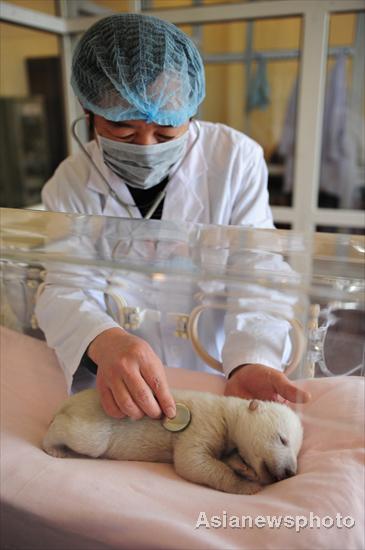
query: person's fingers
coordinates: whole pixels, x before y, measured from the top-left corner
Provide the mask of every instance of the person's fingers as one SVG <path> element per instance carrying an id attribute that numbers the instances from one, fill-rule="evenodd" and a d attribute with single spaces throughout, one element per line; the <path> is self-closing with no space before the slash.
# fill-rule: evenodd
<path id="1" fill-rule="evenodd" d="M 282 404 L 284 404 L 288 405 L 289 403 L 289 401 L 280 395 L 276 393 L 277 397 L 276 401 Z"/>
<path id="2" fill-rule="evenodd" d="M 124 381 L 131 397 L 139 408 L 147 415 L 152 418 L 159 418 L 162 413 L 160 407 L 153 394 L 151 388 L 141 375 L 139 371 L 132 371 L 124 376 Z"/>
<path id="3" fill-rule="evenodd" d="M 121 412 L 132 419 L 137 420 L 144 416 L 144 412 L 135 402 L 128 389 L 124 383 L 122 379 L 116 379 L 111 387 L 112 394 L 115 401 Z"/>
<path id="4" fill-rule="evenodd" d="M 113 395 L 111 391 L 107 386 L 98 384 L 98 388 L 100 399 L 101 404 L 104 411 L 108 416 L 119 419 L 123 418 L 126 416 L 119 408 L 114 399 Z"/>
<path id="5" fill-rule="evenodd" d="M 255 396 L 250 392 L 246 390 L 238 385 L 229 384 L 227 383 L 225 387 L 224 394 L 225 396 L 229 396 L 238 397 L 245 399 L 253 399 Z"/>
<path id="6" fill-rule="evenodd" d="M 176 406 L 175 401 L 170 391 L 165 373 L 164 368 L 161 363 L 161 368 L 155 370 L 149 369 L 142 369 L 142 374 L 146 382 L 151 389 L 154 395 L 155 395 L 163 413 L 170 418 L 174 418 L 176 415 Z"/>
<path id="7" fill-rule="evenodd" d="M 311 400 L 311 396 L 310 392 L 308 392 L 299 388 L 297 388 L 297 393 L 296 402 L 299 403 L 306 403 L 310 401 Z"/>
<path id="8" fill-rule="evenodd" d="M 287 400 L 294 403 L 305 403 L 309 401 L 311 397 L 309 393 L 297 387 L 294 383 L 287 379 L 285 375 L 281 373 L 276 373 L 280 376 L 275 376 L 274 387 L 277 393 Z"/>

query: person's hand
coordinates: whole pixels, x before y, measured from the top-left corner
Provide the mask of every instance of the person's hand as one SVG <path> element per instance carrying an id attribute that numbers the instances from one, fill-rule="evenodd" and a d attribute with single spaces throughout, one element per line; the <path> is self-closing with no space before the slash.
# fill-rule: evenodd
<path id="1" fill-rule="evenodd" d="M 87 353 L 90 358 L 98 365 L 96 384 L 104 411 L 110 416 L 116 418 L 122 418 L 126 416 L 136 419 L 142 418 L 145 414 L 153 418 L 159 418 L 162 413 L 171 418 L 176 415 L 176 406 L 168 386 L 164 366 L 153 350 L 147 342 L 118 328 L 112 328 L 101 333 L 90 344 Z"/>
<path id="2" fill-rule="evenodd" d="M 226 383 L 225 390 L 225 395 L 251 399 L 255 398 L 262 400 L 278 401 L 287 400 L 293 402 L 305 403 L 310 400 L 310 394 L 299 388 L 287 378 L 285 374 L 274 369 L 260 364 L 246 364 L 235 369 Z"/>

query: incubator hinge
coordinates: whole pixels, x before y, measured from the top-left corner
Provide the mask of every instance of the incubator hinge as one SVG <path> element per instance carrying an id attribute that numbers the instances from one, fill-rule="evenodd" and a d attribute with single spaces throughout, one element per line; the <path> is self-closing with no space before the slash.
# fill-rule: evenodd
<path id="1" fill-rule="evenodd" d="M 42 267 L 35 266 L 31 266 L 27 268 L 26 277 L 26 287 L 28 288 L 31 295 L 31 306 L 30 325 L 33 330 L 37 330 L 39 328 L 38 321 L 35 314 L 34 310 L 36 303 L 37 298 L 40 288 L 44 287 L 44 283 L 46 276 L 46 270 Z"/>
<path id="2" fill-rule="evenodd" d="M 120 321 L 122 326 L 127 329 L 135 330 L 139 328 L 142 322 L 142 318 L 141 311 L 139 307 L 130 307 L 126 306 L 120 309 Z"/>
<path id="3" fill-rule="evenodd" d="M 185 314 L 176 314 L 176 326 L 174 334 L 179 338 L 188 339 L 188 331 L 189 315 Z"/>

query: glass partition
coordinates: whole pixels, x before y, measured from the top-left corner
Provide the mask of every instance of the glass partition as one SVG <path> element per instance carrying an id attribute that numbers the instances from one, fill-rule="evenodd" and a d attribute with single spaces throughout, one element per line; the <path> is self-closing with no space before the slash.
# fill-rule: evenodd
<path id="1" fill-rule="evenodd" d="M 364 209 L 365 205 L 365 102 L 364 87 L 365 45 L 365 13 L 358 13 L 332 14 L 330 18 L 329 46 L 327 66 L 325 100 L 322 137 L 322 151 L 318 201 L 318 206 L 325 208 L 352 209 Z"/>
<path id="2" fill-rule="evenodd" d="M 365 240 L 357 236 L 318 234 L 310 238 L 297 233 L 276 230 L 257 230 L 228 226 L 208 226 L 184 223 L 121 219 L 104 217 L 1 209 L 2 323 L 29 334 L 41 336 L 34 313 L 35 297 L 48 286 L 64 291 L 78 290 L 97 303 L 123 327 L 140 336 L 146 323 L 164 333 L 165 349 L 163 360 L 172 367 L 177 355 L 181 358 L 192 346 L 196 353 L 199 367 L 204 370 L 221 368 L 222 325 L 237 316 L 260 315 L 274 323 L 289 323 L 292 341 L 288 372 L 292 376 L 326 376 L 334 374 L 361 374 L 363 367 L 364 287 L 363 272 Z M 266 333 L 258 326 L 260 338 Z"/>

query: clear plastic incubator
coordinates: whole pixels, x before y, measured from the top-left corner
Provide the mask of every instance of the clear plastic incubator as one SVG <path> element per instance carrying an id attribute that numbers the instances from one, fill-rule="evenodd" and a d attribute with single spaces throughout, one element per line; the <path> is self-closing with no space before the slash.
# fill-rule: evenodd
<path id="1" fill-rule="evenodd" d="M 75 550 L 185 549 L 280 550 L 284 548 L 327 548 L 333 550 L 364 548 L 364 338 L 365 328 L 364 287 L 364 237 L 324 234 L 306 236 L 289 231 L 199 225 L 167 221 L 150 221 L 3 209 L 1 215 L 1 449 L 0 460 L 1 534 L 4 548 L 71 548 Z M 312 397 L 307 403 L 287 403 L 301 418 L 304 434 L 296 476 L 265 486 L 255 495 L 233 495 L 189 482 L 178 476 L 171 464 L 84 458 L 54 458 L 42 451 L 42 440 L 56 411 L 68 396 L 73 376 L 84 351 L 79 335 L 90 321 L 89 312 L 105 316 L 131 332 L 147 339 L 165 365 L 169 387 L 223 394 L 226 385 L 222 370 L 246 361 L 252 348 L 259 349 Z M 47 300 L 51 316 L 40 324 L 39 306 Z M 74 319 L 72 303 L 86 316 Z M 60 350 L 59 333 L 65 335 L 67 345 Z M 38 323 L 45 327 L 49 346 Z"/>
<path id="2" fill-rule="evenodd" d="M 158 354 L 166 365 L 211 371 L 223 369 L 221 352 L 227 328 L 232 317 L 259 324 L 257 336 L 264 340 L 273 324 L 290 323 L 291 351 L 287 353 L 285 365 L 287 374 L 295 378 L 364 373 L 364 350 L 363 335 L 365 331 L 364 294 L 364 237 L 319 233 L 310 237 L 289 231 L 275 230 L 256 230 L 241 227 L 209 226 L 166 221 L 117 219 L 104 217 L 3 209 L 1 213 L 2 323 L 34 336 L 42 337 L 34 311 L 36 297 L 46 285 L 80 290 L 125 329 L 139 335 L 149 334 Z M 248 346 L 243 337 L 242 347 Z"/>

